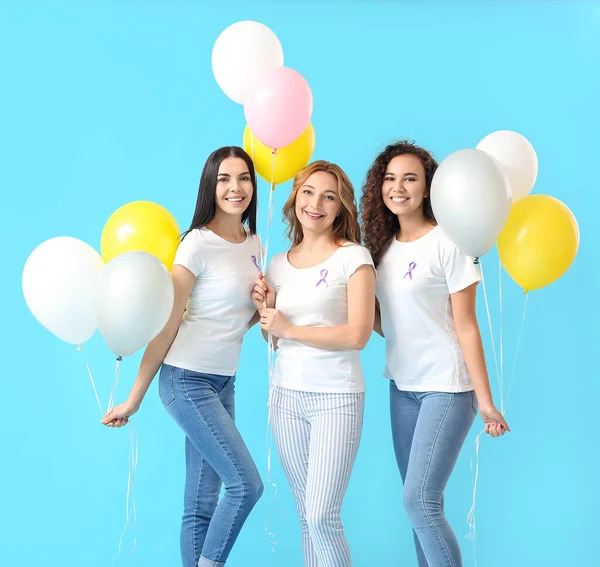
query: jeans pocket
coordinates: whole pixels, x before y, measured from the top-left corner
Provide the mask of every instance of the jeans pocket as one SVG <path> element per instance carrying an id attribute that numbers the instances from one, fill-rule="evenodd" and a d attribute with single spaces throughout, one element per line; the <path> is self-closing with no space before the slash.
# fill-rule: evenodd
<path id="1" fill-rule="evenodd" d="M 176 370 L 176 367 L 167 365 L 163 365 L 159 378 L 159 396 L 164 406 L 167 407 L 175 400 L 174 384 L 174 374 Z"/>
<path id="2" fill-rule="evenodd" d="M 472 392 L 471 390 L 472 402 L 472 409 L 474 414 L 477 415 L 479 406 L 476 394 L 474 390 Z"/>

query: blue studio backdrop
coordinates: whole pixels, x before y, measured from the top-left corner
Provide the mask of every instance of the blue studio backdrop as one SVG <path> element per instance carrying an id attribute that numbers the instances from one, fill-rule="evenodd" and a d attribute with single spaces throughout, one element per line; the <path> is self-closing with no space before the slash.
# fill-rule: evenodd
<path id="1" fill-rule="evenodd" d="M 286 64 L 306 76 L 314 94 L 315 159 L 333 160 L 346 170 L 359 192 L 370 163 L 388 141 L 407 137 L 432 150 L 439 161 L 455 150 L 474 146 L 488 133 L 502 129 L 517 130 L 531 141 L 539 158 L 539 174 L 533 192 L 553 195 L 569 206 L 579 222 L 581 240 L 578 257 L 563 279 L 530 295 L 507 417 L 513 431 L 500 439 L 482 438 L 477 503 L 476 561 L 480 567 L 600 566 L 600 550 L 595 543 L 600 496 L 595 489 L 599 459 L 595 413 L 600 386 L 595 353 L 600 340 L 597 255 L 600 245 L 596 208 L 600 206 L 596 167 L 600 126 L 600 3 L 572 1 L 337 1 L 223 2 L 140 0 L 81 2 L 4 0 L 0 5 L 0 163 L 2 278 L 2 424 L 0 428 L 0 565 L 20 567 L 109 567 L 125 525 L 129 432 L 102 427 L 82 354 L 46 331 L 28 311 L 21 290 L 21 274 L 28 255 L 41 241 L 64 234 L 82 239 L 99 250 L 102 227 L 112 212 L 131 200 L 152 200 L 171 210 L 184 230 L 192 218 L 201 168 L 213 148 L 243 142 L 244 111 L 220 90 L 211 72 L 211 49 L 221 30 L 236 21 L 250 19 L 266 24 L 281 38 Z M 343 519 L 355 566 L 417 567 L 410 526 L 401 504 L 402 487 L 391 444 L 383 340 L 375 334 L 362 354 L 368 393 L 363 439 L 343 509 Z M 160 404 L 155 381 L 133 422 L 140 437 L 135 489 L 136 518 L 124 535 L 122 552 L 113 565 L 178 566 L 184 469 L 184 438 Z M 274 455 L 271 480 L 280 488 L 274 508 L 271 485 L 247 522 L 228 562 L 233 567 L 302 566 L 299 524 L 287 482 Z M 245 339 L 237 383 L 237 422 L 267 482 L 267 348 L 256 326 Z M 496 341 L 502 312 L 504 383 L 508 384 L 524 305 L 524 293 L 504 273 L 501 303 L 496 249 L 483 258 Z M 482 424 L 478 417 L 447 489 L 446 510 L 462 545 L 465 565 L 474 565 L 473 543 L 465 538 L 473 487 L 473 441 Z M 109 399 L 115 360 L 97 332 L 85 348 L 104 406 Z M 285 249 L 280 210 L 290 190 L 289 182 L 276 188 L 270 254 Z M 494 394 L 499 398 L 485 307 L 480 290 L 479 314 Z M 124 359 L 117 401 L 122 402 L 135 376 L 141 354 Z M 263 232 L 268 198 L 268 183 L 261 182 L 259 199 Z M 266 513 L 277 543 L 273 548 L 265 527 Z"/>

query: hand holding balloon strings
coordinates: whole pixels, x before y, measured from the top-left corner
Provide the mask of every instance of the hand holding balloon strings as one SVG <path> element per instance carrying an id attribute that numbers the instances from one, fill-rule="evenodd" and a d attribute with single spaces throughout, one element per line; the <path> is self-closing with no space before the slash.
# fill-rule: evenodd
<path id="1" fill-rule="evenodd" d="M 483 431 L 495 438 L 510 430 L 504 419 L 508 406 L 525 319 L 529 295 L 529 291 L 546 286 L 560 278 L 568 269 L 576 257 L 579 243 L 579 230 L 575 217 L 563 203 L 548 195 L 530 195 L 538 173 L 537 155 L 528 140 L 516 132 L 499 131 L 486 136 L 477 146 L 477 150 L 484 152 L 498 163 L 508 180 L 512 205 L 508 216 L 496 236 L 499 257 L 500 347 L 500 366 L 497 360 L 488 302 L 482 268 L 482 279 L 501 400 L 501 411 L 481 411 L 486 427 L 475 439 L 475 455 L 476 463 L 472 505 L 467 520 L 470 530 L 468 537 L 475 541 L 476 524 L 475 518 L 476 491 L 479 472 L 479 443 Z M 511 277 L 525 291 L 525 301 L 505 404 L 503 379 L 502 274 L 503 266 Z M 468 218 L 456 219 L 450 210 L 447 217 L 458 241 L 464 236 L 459 225 L 461 220 L 468 222 Z M 479 264 L 479 256 L 488 251 L 490 247 L 483 245 L 472 252 Z M 442 195 L 442 209 L 446 206 L 446 195 Z M 482 243 L 481 233 L 473 241 Z M 490 186 L 481 185 L 483 190 L 488 191 Z M 472 223 L 472 228 L 479 230 L 477 223 Z M 464 169 L 462 175 L 469 175 Z"/>

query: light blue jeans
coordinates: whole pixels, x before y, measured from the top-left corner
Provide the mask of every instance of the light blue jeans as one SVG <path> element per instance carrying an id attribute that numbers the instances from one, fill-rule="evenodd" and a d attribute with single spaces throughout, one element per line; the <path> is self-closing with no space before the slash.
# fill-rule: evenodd
<path id="1" fill-rule="evenodd" d="M 419 567 L 462 567 L 462 559 L 458 542 L 444 514 L 444 491 L 467 435 L 474 421 L 478 407 L 474 391 L 458 393 L 428 392 L 408 392 L 399 390 L 391 380 L 390 389 L 390 401 L 392 432 L 396 458 L 403 482 L 403 504 L 412 523 Z"/>
<path id="2" fill-rule="evenodd" d="M 221 567 L 225 563 L 246 519 L 263 492 L 263 485 L 254 462 L 234 422 L 234 389 L 235 377 L 203 374 L 163 364 L 159 379 L 159 395 L 167 411 L 185 433 L 186 465 L 186 475 L 184 497 L 184 508 L 181 530 L 181 551 L 183 567 Z M 218 501 L 222 482 L 225 489 L 224 496 Z"/>

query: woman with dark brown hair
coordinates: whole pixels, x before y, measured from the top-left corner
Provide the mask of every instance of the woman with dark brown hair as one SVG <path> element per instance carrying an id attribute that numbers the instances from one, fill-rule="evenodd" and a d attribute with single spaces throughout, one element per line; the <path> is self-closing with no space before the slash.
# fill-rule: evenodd
<path id="1" fill-rule="evenodd" d="M 364 240 L 377 268 L 377 306 L 375 329 L 386 341 L 386 364 L 384 376 L 390 379 L 390 404 L 393 441 L 397 461 L 404 485 L 403 502 L 413 526 L 419 567 L 459 567 L 463 564 L 458 542 L 444 515 L 444 490 L 479 407 L 486 431 L 495 438 L 510 429 L 493 403 L 476 312 L 476 288 L 481 276 L 475 262 L 453 244 L 436 222 L 430 199 L 431 182 L 438 165 L 431 154 L 413 143 L 405 141 L 389 145 L 375 160 L 368 173 L 361 201 Z"/>
<path id="2" fill-rule="evenodd" d="M 301 522 L 304 559 L 308 567 L 350 567 L 351 559 L 340 517 L 340 511 L 359 445 L 362 429 L 365 389 L 359 353 L 372 334 L 375 306 L 375 273 L 369 251 L 360 245 L 360 233 L 353 187 L 345 174 L 337 165 L 317 160 L 295 176 L 292 192 L 284 208 L 284 216 L 289 226 L 288 235 L 292 243 L 291 250 L 273 257 L 265 278 L 260 275 L 252 297 L 261 316 L 261 329 L 275 338 L 277 354 L 270 395 L 273 433 L 280 460 L 293 492 Z"/>
<path id="3" fill-rule="evenodd" d="M 247 518 L 262 494 L 263 486 L 258 470 L 235 422 L 235 386 L 243 339 L 249 328 L 257 322 L 256 310 L 249 296 L 254 286 L 256 271 L 253 259 L 261 254 L 262 247 L 256 232 L 257 195 L 254 165 L 249 155 L 239 146 L 226 146 L 214 151 L 207 159 L 202 172 L 192 221 L 177 249 L 172 270 L 175 297 L 172 313 L 164 329 L 148 346 L 128 398 L 107 413 L 101 422 L 110 427 L 122 427 L 138 410 L 155 376 L 159 374 L 158 394 L 165 408 L 184 434 L 186 470 L 180 538 L 182 567 L 220 567 L 224 566 Z"/>

